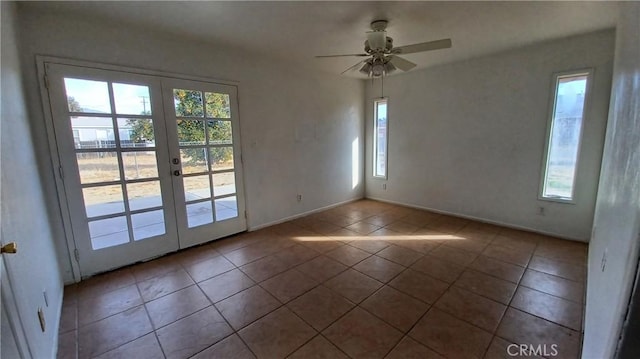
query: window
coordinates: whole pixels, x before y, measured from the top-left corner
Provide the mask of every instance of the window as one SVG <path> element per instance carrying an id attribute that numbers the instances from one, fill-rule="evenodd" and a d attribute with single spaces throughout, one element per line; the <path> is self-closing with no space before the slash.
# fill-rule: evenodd
<path id="1" fill-rule="evenodd" d="M 387 174 L 387 161 L 388 155 L 387 151 L 388 135 L 387 101 L 386 99 L 379 99 L 374 101 L 374 136 L 373 146 L 374 144 L 373 165 L 374 169 L 373 176 L 376 177 L 386 178 Z"/>
<path id="2" fill-rule="evenodd" d="M 570 202 L 574 200 L 574 193 L 576 170 L 579 157 L 579 150 L 584 117 L 584 111 L 591 71 L 582 71 L 555 75 L 554 99 L 548 129 L 546 150 L 541 189 L 541 198 L 546 199 Z"/>

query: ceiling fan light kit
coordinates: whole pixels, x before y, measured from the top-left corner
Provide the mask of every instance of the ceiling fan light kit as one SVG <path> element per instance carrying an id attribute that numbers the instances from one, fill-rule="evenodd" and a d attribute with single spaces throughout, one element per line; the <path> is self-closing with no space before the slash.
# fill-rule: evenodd
<path id="1" fill-rule="evenodd" d="M 362 60 L 342 72 L 342 74 L 358 69 L 359 72 L 373 78 L 381 77 L 389 74 L 398 69 L 404 71 L 408 71 L 417 65 L 410 61 L 398 56 L 398 54 L 407 54 L 449 48 L 453 45 L 450 39 L 445 39 L 415 44 L 398 47 L 393 47 L 393 39 L 387 36 L 386 31 L 388 23 L 386 20 L 374 20 L 370 25 L 372 30 L 366 33 L 367 38 L 364 43 L 364 53 L 356 54 L 315 56 L 320 58 L 349 56 L 362 57 L 367 57 L 367 59 Z"/>

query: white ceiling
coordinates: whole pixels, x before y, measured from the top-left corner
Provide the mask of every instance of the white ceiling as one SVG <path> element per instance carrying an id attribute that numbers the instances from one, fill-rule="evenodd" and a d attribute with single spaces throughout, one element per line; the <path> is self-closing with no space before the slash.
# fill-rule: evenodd
<path id="1" fill-rule="evenodd" d="M 88 18 L 97 17 L 147 27 L 241 49 L 270 58 L 275 58 L 294 63 L 306 63 L 321 71 L 339 73 L 357 62 L 357 58 L 314 59 L 315 55 L 354 53 L 362 52 L 366 31 L 370 30 L 369 23 L 376 18 L 389 20 L 387 31 L 397 46 L 446 38 L 452 38 L 454 48 L 425 53 L 405 55 L 407 59 L 418 64 L 418 68 L 462 60 L 546 40 L 615 27 L 618 9 L 617 2 L 365 2 L 361 1 L 347 2 L 244 2 L 236 1 L 214 2 L 100 2 L 35 2 L 21 3 L 22 7 L 51 12 L 63 12 Z M 349 76 L 358 76 L 356 71 Z"/>

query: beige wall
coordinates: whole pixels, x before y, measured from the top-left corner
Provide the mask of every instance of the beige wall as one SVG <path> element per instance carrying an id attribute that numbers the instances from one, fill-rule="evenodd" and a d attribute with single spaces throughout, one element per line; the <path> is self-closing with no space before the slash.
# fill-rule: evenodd
<path id="1" fill-rule="evenodd" d="M 371 166 L 372 99 L 380 96 L 380 87 L 367 87 L 366 124 L 367 129 L 366 196 L 387 200 L 584 241 L 590 237 L 607 115 L 614 47 L 614 32 L 609 30 L 532 45 L 484 57 L 390 77 L 384 81 L 384 95 L 389 97 L 389 176 L 386 181 L 373 178 Z M 575 192 L 575 204 L 542 201 L 538 199 L 554 73 L 594 67 L 591 97 L 586 110 Z M 544 216 L 538 215 L 539 207 L 544 207 Z"/>
<path id="2" fill-rule="evenodd" d="M 588 359 L 610 358 L 614 355 L 623 321 L 626 314 L 630 294 L 637 268 L 640 243 L 640 24 L 640 3 L 630 2 L 623 4 L 616 36 L 616 48 L 610 109 L 592 238 L 590 244 L 583 358 Z"/>
<path id="3" fill-rule="evenodd" d="M 31 108 L 25 97 L 18 51 L 18 37 L 17 16 L 14 2 L 1 2 L 2 17 L 1 86 L 0 142 L 1 146 L 0 176 L 1 190 L 0 208 L 2 239 L 3 243 L 14 241 L 18 244 L 18 253 L 11 255 L 3 255 L 7 270 L 7 275 L 13 289 L 18 313 L 14 313 L 14 317 L 20 317 L 28 345 L 28 350 L 33 358 L 54 358 L 55 354 L 63 288 L 49 216 L 46 206 L 48 198 L 43 191 L 43 183 L 47 177 L 40 172 L 37 165 L 36 145 L 31 135 L 32 130 L 28 112 Z M 44 332 L 41 331 L 37 313 L 38 307 L 43 309 L 47 325 Z M 7 297 L 8 293 L 3 293 L 3 300 L 12 300 Z"/>

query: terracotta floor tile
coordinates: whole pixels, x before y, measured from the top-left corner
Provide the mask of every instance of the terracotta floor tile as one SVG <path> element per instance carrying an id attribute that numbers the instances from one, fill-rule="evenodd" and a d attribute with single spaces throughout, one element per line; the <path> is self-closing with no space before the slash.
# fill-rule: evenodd
<path id="1" fill-rule="evenodd" d="M 480 255 L 474 262 L 469 265 L 469 268 L 482 272 L 489 275 L 515 283 L 519 282 L 524 272 L 524 268 L 516 265 Z"/>
<path id="2" fill-rule="evenodd" d="M 583 243 L 565 240 L 554 239 L 552 240 L 542 241 L 539 245 L 534 254 L 540 256 L 549 258 L 565 262 L 576 265 L 582 265 L 586 262 L 587 256 L 587 245 Z"/>
<path id="3" fill-rule="evenodd" d="M 318 335 L 294 353 L 294 354 L 288 357 L 290 359 L 348 359 L 348 357 L 325 338 L 320 335 Z"/>
<path id="4" fill-rule="evenodd" d="M 497 331 L 497 335 L 513 343 L 517 344 L 522 343 L 536 345 L 545 345 L 550 348 L 552 344 L 557 344 L 558 358 L 574 359 L 578 358 L 580 337 L 580 333 L 515 309 L 509 308 L 506 312 L 504 317 Z"/>
<path id="5" fill-rule="evenodd" d="M 356 248 L 348 245 L 345 245 L 324 254 L 348 266 L 352 266 L 370 256 L 371 254 L 362 250 Z"/>
<path id="6" fill-rule="evenodd" d="M 77 295 L 79 299 L 95 296 L 119 289 L 134 284 L 136 280 L 128 267 L 110 272 L 98 275 L 85 280 L 78 284 L 77 289 Z"/>
<path id="7" fill-rule="evenodd" d="M 342 318 L 323 331 L 323 335 L 344 352 L 353 358 L 382 358 L 395 346 L 402 336 L 401 332 L 372 315 L 362 309 L 356 307 Z"/>
<path id="8" fill-rule="evenodd" d="M 211 306 L 182 319 L 160 329 L 156 331 L 158 339 L 165 354 L 167 359 L 178 358 L 187 358 L 212 345 L 233 332 L 224 319 L 213 306 Z"/>
<path id="9" fill-rule="evenodd" d="M 291 267 L 274 256 L 271 255 L 256 261 L 240 267 L 241 272 L 242 271 L 252 279 L 257 282 L 260 282 L 276 275 L 285 271 Z"/>
<path id="10" fill-rule="evenodd" d="M 305 262 L 320 255 L 320 253 L 314 250 L 309 248 L 302 245 L 297 244 L 287 248 L 275 253 L 275 256 L 289 267 L 295 266 Z"/>
<path id="11" fill-rule="evenodd" d="M 384 358 L 389 359 L 444 359 L 444 358 L 432 350 L 428 348 L 407 336 L 405 336 L 391 352 Z"/>
<path id="12" fill-rule="evenodd" d="M 164 359 L 164 355 L 154 333 L 150 333 L 133 341 L 101 355 L 96 358 L 99 359 L 110 359 L 133 358 Z"/>
<path id="13" fill-rule="evenodd" d="M 386 214 L 382 213 L 384 214 L 380 214 L 369 217 L 361 221 L 364 222 L 369 223 L 375 225 L 379 227 L 383 227 L 388 225 L 394 222 L 398 221 L 398 220 L 400 216 L 396 214 L 388 213 L 390 214 Z"/>
<path id="14" fill-rule="evenodd" d="M 324 234 L 325 235 L 336 231 L 342 228 L 342 226 L 339 226 L 330 222 L 322 220 L 320 220 L 313 222 L 309 227 L 309 229 L 320 234 Z"/>
<path id="15" fill-rule="evenodd" d="M 237 334 L 233 334 L 194 356 L 191 359 L 205 359 L 218 358 L 222 359 L 226 358 L 233 359 L 254 359 L 255 357 L 246 345 L 245 345 Z"/>
<path id="16" fill-rule="evenodd" d="M 340 227 L 345 227 L 358 221 L 356 219 L 340 215 L 334 214 L 332 215 L 328 215 L 326 219 L 325 220 Z"/>
<path id="17" fill-rule="evenodd" d="M 332 250 L 344 245 L 344 243 L 340 241 L 334 240 L 329 239 L 329 237 L 325 237 L 317 240 L 308 240 L 298 241 L 298 243 L 314 250 L 321 253 L 325 253 Z M 323 238 L 327 238 L 326 240 Z"/>
<path id="18" fill-rule="evenodd" d="M 139 306 L 83 327 L 79 332 L 78 337 L 78 354 L 79 358 L 86 358 L 99 355 L 113 349 L 149 333 L 153 330 L 145 309 L 143 306 Z"/>
<path id="19" fill-rule="evenodd" d="M 76 330 L 74 330 L 65 332 L 58 335 L 58 344 L 57 359 L 74 359 L 78 358 L 78 352 L 77 347 L 78 339 Z"/>
<path id="20" fill-rule="evenodd" d="M 505 262 L 518 265 L 524 267 L 526 267 L 531 257 L 531 253 L 515 249 L 506 248 L 496 244 L 491 243 L 482 253 L 482 255 L 488 257 L 496 259 Z"/>
<path id="21" fill-rule="evenodd" d="M 220 256 L 192 264 L 186 265 L 185 268 L 189 273 L 195 282 L 200 282 L 207 279 L 211 278 L 222 273 L 226 272 L 235 268 L 235 266 L 225 258 L 221 256 Z"/>
<path id="22" fill-rule="evenodd" d="M 438 231 L 448 233 L 454 233 L 460 230 L 470 222 L 468 220 L 456 217 L 446 215 L 442 215 L 425 226 L 429 228 Z"/>
<path id="23" fill-rule="evenodd" d="M 243 233 L 98 276 L 66 287 L 59 329 L 59 358 L 119 357 L 220 358 L 290 357 L 305 358 L 387 357 L 392 358 L 511 358 L 506 351 L 511 343 L 560 344 L 558 358 L 577 359 L 580 346 L 580 332 L 569 328 L 582 329 L 583 294 L 585 285 L 587 245 L 552 237 L 371 200 L 359 200 L 263 229 Z"/>
<path id="24" fill-rule="evenodd" d="M 178 261 L 172 256 L 166 256 L 135 265 L 131 267 L 131 272 L 137 282 L 145 281 L 154 277 L 158 276 L 181 269 Z"/>
<path id="25" fill-rule="evenodd" d="M 325 282 L 325 285 L 355 303 L 359 303 L 374 292 L 384 284 L 380 283 L 380 282 L 352 269 L 350 269 Z"/>
<path id="26" fill-rule="evenodd" d="M 508 305 L 516 289 L 517 284 L 493 277 L 483 273 L 472 270 L 466 270 L 454 284 L 454 285 L 478 294 L 506 305 Z"/>
<path id="27" fill-rule="evenodd" d="M 468 242 L 480 243 L 488 245 L 497 235 L 497 231 L 500 229 L 493 230 L 481 229 L 484 227 L 477 227 L 477 222 L 473 222 L 455 234 L 458 236 L 467 240 L 459 242 Z M 450 241 L 453 242 L 457 242 L 459 241 Z"/>
<path id="28" fill-rule="evenodd" d="M 402 239 L 398 240 L 389 240 L 388 242 L 423 254 L 426 254 L 437 248 L 441 244 L 440 241 L 435 240 L 417 239 Z"/>
<path id="29" fill-rule="evenodd" d="M 259 259 L 267 256 L 273 253 L 275 251 L 266 251 L 262 248 L 254 244 L 244 247 L 240 248 L 231 252 L 224 254 L 224 257 L 237 266 L 241 266 L 252 262 Z"/>
<path id="30" fill-rule="evenodd" d="M 319 286 L 299 297 L 287 304 L 288 307 L 308 323 L 314 328 L 319 331 L 325 328 L 354 307 L 354 304 L 345 299 L 344 297 L 330 290 L 323 286 Z"/>
<path id="31" fill-rule="evenodd" d="M 445 260 L 455 263 L 462 266 L 467 266 L 477 258 L 478 254 L 476 253 L 454 248 L 444 245 L 442 245 L 430 252 L 429 255 Z"/>
<path id="32" fill-rule="evenodd" d="M 581 330 L 582 305 L 557 297 L 525 287 L 519 286 L 510 305 L 525 312 L 526 312 L 540 317 L 561 325 L 566 326 L 575 330 Z"/>
<path id="33" fill-rule="evenodd" d="M 280 302 L 263 289 L 258 286 L 254 286 L 217 303 L 215 305 L 223 316 L 227 319 L 234 329 L 238 330 L 275 309 L 281 306 Z"/>
<path id="34" fill-rule="evenodd" d="M 254 285 L 256 283 L 238 269 L 235 269 L 219 275 L 199 283 L 199 286 L 211 301 L 215 303 L 237 293 Z"/>
<path id="35" fill-rule="evenodd" d="M 501 319 L 506 309 L 505 305 L 499 303 L 457 287 L 452 287 L 433 305 L 437 308 L 467 322 L 475 325 L 492 333 L 496 330 Z"/>
<path id="36" fill-rule="evenodd" d="M 397 245 L 391 245 L 377 253 L 377 255 L 404 266 L 408 266 L 412 264 L 423 256 L 423 254 Z"/>
<path id="37" fill-rule="evenodd" d="M 584 283 L 586 275 L 586 266 L 582 265 L 576 265 L 549 258 L 534 255 L 531 260 L 528 267 L 535 270 L 582 283 Z"/>
<path id="38" fill-rule="evenodd" d="M 356 238 L 364 237 L 365 236 L 361 234 L 352 230 L 347 229 L 345 228 L 341 228 L 341 229 L 331 233 L 327 235 L 331 240 L 338 241 L 345 243 Z"/>
<path id="39" fill-rule="evenodd" d="M 358 233 L 362 235 L 366 235 L 375 231 L 381 228 L 381 227 L 376 225 L 361 221 L 362 222 L 357 222 L 345 227 L 347 229 Z"/>
<path id="40" fill-rule="evenodd" d="M 491 334 L 483 330 L 465 322 L 439 310 L 432 308 L 416 325 L 409 334 L 409 336 L 446 357 L 455 358 L 481 358 L 489 345 L 492 338 Z"/>
<path id="41" fill-rule="evenodd" d="M 352 268 L 384 283 L 388 282 L 405 269 L 405 267 L 380 257 L 373 255 L 357 264 Z"/>
<path id="42" fill-rule="evenodd" d="M 59 331 L 60 334 L 65 333 L 69 331 L 77 329 L 78 323 L 78 307 L 76 302 L 67 303 L 66 298 L 64 300 L 61 313 Z"/>
<path id="43" fill-rule="evenodd" d="M 454 248 L 474 253 L 480 253 L 489 245 L 489 241 L 480 240 L 468 238 L 465 238 L 465 235 L 461 235 L 460 233 L 456 233 L 456 236 L 463 239 L 443 241 L 443 243 L 445 246 Z"/>
<path id="44" fill-rule="evenodd" d="M 518 238 L 506 237 L 500 234 L 498 234 L 491 243 L 499 246 L 513 250 L 518 251 L 529 254 L 533 253 L 537 246 L 537 241 L 525 238 Z"/>
<path id="45" fill-rule="evenodd" d="M 212 258 L 220 255 L 211 245 L 207 244 L 202 245 L 179 251 L 178 253 L 172 255 L 171 257 L 176 261 L 182 265 L 187 265 L 192 264 Z"/>
<path id="46" fill-rule="evenodd" d="M 189 315 L 212 304 L 203 293 L 198 286 L 194 285 L 152 301 L 145 304 L 153 325 L 157 329 Z"/>
<path id="47" fill-rule="evenodd" d="M 464 267 L 460 265 L 428 255 L 415 262 L 411 267 L 412 269 L 420 271 L 433 277 L 449 283 L 454 282 L 464 270 Z"/>
<path id="48" fill-rule="evenodd" d="M 138 287 L 142 297 L 145 302 L 153 300 L 181 289 L 189 286 L 195 283 L 187 272 L 183 269 L 179 269 L 179 270 L 155 277 L 138 283 Z"/>
<path id="49" fill-rule="evenodd" d="M 405 222 L 401 220 L 389 224 L 384 227 L 386 228 L 396 232 L 403 234 L 410 234 L 416 232 L 421 226 Z"/>
<path id="50" fill-rule="evenodd" d="M 552 275 L 528 269 L 525 273 L 519 285 L 524 286 L 543 292 L 579 303 L 584 303 L 584 286 L 580 283 L 576 282 Z"/>
<path id="51" fill-rule="evenodd" d="M 390 244 L 382 240 L 377 240 L 370 237 L 365 237 L 368 239 L 350 241 L 348 244 L 359 249 L 361 249 L 369 253 L 374 254 L 382 250 L 390 245 Z"/>
<path id="52" fill-rule="evenodd" d="M 364 301 L 360 306 L 381 319 L 403 332 L 407 332 L 421 317 L 428 309 L 429 305 L 394 289 L 388 286 L 384 286 L 379 290 Z"/>
<path id="53" fill-rule="evenodd" d="M 283 303 L 285 303 L 299 296 L 317 285 L 317 282 L 299 271 L 295 269 L 291 269 L 291 270 L 284 272 L 261 283 L 260 286 L 265 289 Z"/>
<path id="54" fill-rule="evenodd" d="M 425 302 L 431 304 L 435 302 L 447 289 L 450 284 L 417 271 L 411 269 L 407 269 L 395 278 L 389 283 L 390 286 Z"/>
<path id="55" fill-rule="evenodd" d="M 320 283 L 346 270 L 348 267 L 326 256 L 319 256 L 295 268 Z"/>
<path id="56" fill-rule="evenodd" d="M 135 284 L 109 292 L 92 297 L 86 298 L 81 298 L 78 304 L 78 323 L 80 327 L 96 321 L 124 311 L 142 304 L 142 300 Z"/>
<path id="57" fill-rule="evenodd" d="M 239 334 L 255 354 L 259 358 L 283 358 L 292 353 L 310 339 L 318 333 L 315 330 L 306 324 L 286 307 L 281 307 L 239 331 Z"/>

